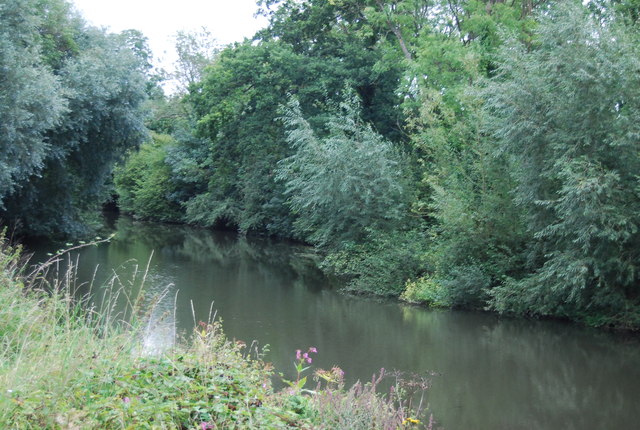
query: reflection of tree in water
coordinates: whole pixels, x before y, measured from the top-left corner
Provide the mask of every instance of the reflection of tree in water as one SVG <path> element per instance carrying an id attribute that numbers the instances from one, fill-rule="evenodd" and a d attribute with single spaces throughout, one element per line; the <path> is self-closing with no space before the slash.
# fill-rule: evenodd
<path id="1" fill-rule="evenodd" d="M 184 239 L 185 231 L 188 227 L 174 225 L 168 226 L 162 224 L 150 223 L 135 220 L 129 217 L 119 216 L 115 224 L 117 233 L 112 245 L 117 246 L 125 247 L 137 244 L 143 245 L 147 248 L 160 252 L 165 249 L 171 249 L 174 247 L 180 246 Z"/>
<path id="2" fill-rule="evenodd" d="M 317 280 L 324 277 L 314 264 L 314 255 L 308 247 L 260 237 L 246 237 L 233 232 L 221 232 L 185 226 L 155 224 L 136 221 L 127 217 L 120 217 L 117 222 L 118 235 L 112 244 L 114 248 L 121 247 L 143 246 L 159 254 L 181 260 L 187 260 L 198 263 L 214 263 L 224 268 L 240 270 L 245 267 L 273 276 L 274 270 L 293 271 L 301 279 L 311 277 Z"/>
<path id="3" fill-rule="evenodd" d="M 508 361 L 516 363 L 518 372 L 512 372 L 513 384 L 530 388 L 531 402 L 529 408 L 524 408 L 512 421 L 519 417 L 521 423 L 538 428 L 550 427 L 572 429 L 595 428 L 624 428 L 630 413 L 637 413 L 637 387 L 632 384 L 619 384 L 620 381 L 631 380 L 640 381 L 640 372 L 637 366 L 640 358 L 637 342 L 625 346 L 607 334 L 566 324 L 547 322 L 537 322 L 516 320 L 506 324 L 497 325 L 486 331 L 483 341 L 501 353 L 500 359 L 504 364 Z M 585 411 L 598 411 L 595 415 L 585 413 Z M 541 408 L 550 405 L 554 407 Z"/>
<path id="4" fill-rule="evenodd" d="M 437 351 L 425 347 L 425 353 L 433 356 L 434 368 L 442 373 L 434 388 L 433 407 L 439 416 L 455 416 L 456 427 L 473 428 L 485 417 L 495 420 L 495 416 L 485 412 L 499 410 L 500 421 L 483 423 L 482 428 L 511 429 L 561 428 L 566 429 L 599 428 L 626 428 L 640 417 L 636 407 L 638 388 L 632 381 L 640 381 L 640 371 L 637 367 L 640 357 L 637 340 L 625 345 L 608 334 L 556 322 L 523 320 L 519 319 L 504 321 L 492 315 L 458 313 L 457 317 L 438 317 L 438 313 L 428 312 L 408 308 L 404 317 L 417 327 L 415 335 L 426 343 L 441 346 Z M 452 405 L 457 405 L 457 411 L 452 411 Z"/>

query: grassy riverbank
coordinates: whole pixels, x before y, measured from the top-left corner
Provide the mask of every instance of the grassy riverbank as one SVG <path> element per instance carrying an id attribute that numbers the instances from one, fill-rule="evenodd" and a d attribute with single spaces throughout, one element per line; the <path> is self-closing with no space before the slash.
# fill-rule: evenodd
<path id="1" fill-rule="evenodd" d="M 271 381 L 274 371 L 262 358 L 262 353 L 226 338 L 218 322 L 201 323 L 183 344 L 160 355 L 145 355 L 140 345 L 145 316 L 137 307 L 138 299 L 126 298 L 131 305 L 127 311 L 116 315 L 111 311 L 113 300 L 121 300 L 124 294 L 116 275 L 106 288 L 110 296 L 99 309 L 90 307 L 88 302 L 74 298 L 75 282 L 73 264 L 56 277 L 57 263 L 51 262 L 30 273 L 26 270 L 27 264 L 20 259 L 20 252 L 3 241 L 0 251 L 0 426 L 8 429 L 165 428 L 192 429 L 237 428 L 396 428 L 417 426 L 414 413 L 399 396 L 383 396 L 376 391 L 376 382 L 345 389 L 339 369 L 323 373 L 316 372 L 316 380 L 323 382 L 312 390 L 305 389 L 303 383 L 292 382 L 292 387 L 278 392 L 272 390 Z M 299 382 L 312 369 L 299 372 Z M 300 356 L 299 371 L 308 363 Z M 310 374 L 307 388 L 313 385 Z"/>

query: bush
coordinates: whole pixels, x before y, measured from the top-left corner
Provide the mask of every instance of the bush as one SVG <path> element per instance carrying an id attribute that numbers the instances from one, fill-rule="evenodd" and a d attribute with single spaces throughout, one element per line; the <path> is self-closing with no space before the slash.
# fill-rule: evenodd
<path id="1" fill-rule="evenodd" d="M 133 214 L 138 218 L 162 221 L 181 221 L 183 216 L 183 210 L 174 197 L 177 192 L 177 186 L 174 182 L 170 166 L 166 163 L 167 153 L 167 147 L 175 141 L 169 136 L 165 135 L 153 134 L 152 141 L 142 145 L 138 151 L 131 154 L 126 163 L 115 170 L 114 180 L 119 197 L 118 204 L 122 210 Z"/>
<path id="2" fill-rule="evenodd" d="M 371 233 L 367 241 L 358 244 L 346 243 L 341 249 L 329 253 L 321 264 L 323 269 L 347 281 L 346 291 L 357 293 L 370 293 L 383 296 L 398 296 L 402 293 L 406 280 L 415 278 L 423 273 L 425 269 L 424 257 L 428 243 L 423 232 L 417 230 L 400 231 L 384 234 L 379 232 Z"/>
<path id="3" fill-rule="evenodd" d="M 447 298 L 447 294 L 442 284 L 430 276 L 425 276 L 414 280 L 407 281 L 405 285 L 405 289 L 400 298 L 405 301 L 416 304 L 425 304 L 434 307 L 445 307 L 449 305 Z"/>

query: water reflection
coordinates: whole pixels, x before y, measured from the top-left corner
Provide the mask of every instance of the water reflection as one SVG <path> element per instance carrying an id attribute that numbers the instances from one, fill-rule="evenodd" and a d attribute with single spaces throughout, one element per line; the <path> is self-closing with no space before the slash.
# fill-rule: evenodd
<path id="1" fill-rule="evenodd" d="M 95 265 L 99 265 L 98 278 L 104 279 L 116 267 L 124 279 L 137 269 L 140 273 L 153 253 L 146 281 L 146 300 L 162 295 L 153 312 L 146 347 L 152 350 L 170 345 L 176 334 L 189 332 L 196 320 L 207 320 L 212 301 L 228 336 L 250 342 L 255 339 L 269 346 L 268 360 L 292 378 L 294 350 L 315 345 L 320 351 L 314 364 L 325 369 L 337 365 L 343 368 L 350 382 L 368 378 L 382 367 L 424 374 L 437 372 L 428 399 L 438 422 L 448 429 L 559 429 L 635 428 L 640 420 L 640 409 L 635 406 L 640 400 L 640 344 L 636 338 L 630 339 L 559 323 L 500 319 L 492 315 L 477 313 L 432 311 L 386 302 L 341 296 L 315 267 L 309 248 L 264 239 L 240 238 L 231 233 L 217 233 L 193 228 L 142 223 L 121 217 L 116 224 L 117 236 L 110 244 L 86 249 L 82 255 L 83 277 L 90 279 Z"/>

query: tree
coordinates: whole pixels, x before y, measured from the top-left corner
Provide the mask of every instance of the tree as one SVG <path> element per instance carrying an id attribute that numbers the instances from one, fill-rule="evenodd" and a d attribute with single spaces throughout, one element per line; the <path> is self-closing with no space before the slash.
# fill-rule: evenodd
<path id="1" fill-rule="evenodd" d="M 407 95 L 402 106 L 410 113 L 411 149 L 416 193 L 412 206 L 413 213 L 424 218 L 429 225 L 429 235 L 432 239 L 424 258 L 429 274 L 422 282 L 412 283 L 411 300 L 425 300 L 454 306 L 482 308 L 486 306 L 487 290 L 502 283 L 505 277 L 522 273 L 522 248 L 525 237 L 521 209 L 514 204 L 511 193 L 514 184 L 506 156 L 495 156 L 494 143 L 484 128 L 484 123 L 491 120 L 482 111 L 482 101 L 473 90 L 477 83 L 495 73 L 496 63 L 495 52 L 503 42 L 500 32 L 508 32 L 527 46 L 531 44 L 531 30 L 536 23 L 526 2 L 462 1 L 433 2 L 422 32 L 411 42 L 413 58 L 408 67 L 405 89 Z"/>
<path id="2" fill-rule="evenodd" d="M 17 0 L 3 4 L 0 8 L 0 198 L 0 209 L 7 196 L 21 187 L 31 175 L 40 173 L 52 145 L 46 137 L 46 133 L 57 125 L 67 110 L 67 100 L 60 80 L 47 65 L 40 48 L 38 30 L 43 18 L 37 15 L 36 2 L 29 0 Z"/>
<path id="3" fill-rule="evenodd" d="M 25 3 L 23 15 L 17 19 L 8 15 L 7 22 L 33 22 L 16 29 L 12 37 L 34 42 L 30 53 L 24 58 L 39 67 L 19 76 L 32 78 L 32 82 L 16 81 L 14 89 L 35 98 L 39 91 L 60 89 L 59 94 L 43 94 L 42 101 L 51 101 L 51 106 L 43 106 L 35 101 L 24 102 L 23 112 L 14 122 L 15 129 L 29 131 L 5 135 L 12 140 L 4 144 L 9 148 L 9 160 L 18 164 L 11 176 L 22 181 L 4 196 L 4 206 L 0 214 L 5 220 L 20 227 L 23 233 L 34 235 L 80 235 L 87 232 L 87 215 L 99 207 L 108 197 L 112 166 L 130 148 L 139 144 L 146 137 L 140 104 L 146 99 L 147 64 L 140 51 L 131 49 L 131 35 L 111 35 L 86 25 L 70 8 L 65 0 L 40 0 Z M 12 104 L 3 100 L 1 109 Z M 20 147 L 24 154 L 15 153 Z M 18 59 L 14 64 L 20 65 L 22 60 Z M 22 136 L 30 136 L 28 141 Z"/>
<path id="4" fill-rule="evenodd" d="M 619 24 L 616 19 L 601 21 L 594 19 L 580 3 L 571 2 L 555 6 L 542 16 L 540 27 L 536 32 L 536 49 L 530 51 L 514 40 L 501 50 L 499 74 L 484 90 L 493 131 L 501 152 L 512 158 L 512 173 L 517 182 L 516 193 L 517 203 L 528 212 L 527 224 L 532 237 L 528 257 L 530 275 L 512 281 L 494 291 L 492 304 L 495 309 L 584 318 L 596 315 L 603 317 L 599 322 L 631 323 L 631 319 L 637 317 L 640 253 L 638 249 L 640 218 L 640 198 L 637 175 L 640 165 L 638 147 L 640 104 L 640 65 L 637 35 L 630 27 Z"/>
<path id="5" fill-rule="evenodd" d="M 358 114 L 359 106 L 353 98 L 340 105 L 342 111 L 328 120 L 328 137 L 318 138 L 302 115 L 299 104 L 294 98 L 290 101 L 282 119 L 287 128 L 287 140 L 296 153 L 280 162 L 277 178 L 285 183 L 288 203 L 296 217 L 294 224 L 296 231 L 303 239 L 320 246 L 339 247 L 348 242 L 363 242 L 371 232 L 391 231 L 405 215 L 405 198 L 404 181 L 400 159 L 390 142 L 386 141 L 368 125 L 361 121 Z"/>
<path id="6" fill-rule="evenodd" d="M 386 137 L 400 137 L 399 124 L 403 122 L 401 110 L 397 109 L 399 98 L 397 91 L 401 68 L 395 61 L 379 68 L 378 35 L 371 32 L 362 12 L 364 5 L 353 2 L 281 2 L 272 16 L 270 26 L 250 41 L 226 48 L 206 71 L 202 83 L 193 87 L 187 98 L 193 105 L 198 122 L 198 137 L 210 140 L 206 159 L 199 159 L 196 163 L 208 171 L 207 191 L 186 201 L 187 220 L 208 226 L 224 224 L 245 231 L 260 231 L 283 236 L 291 235 L 291 215 L 285 203 L 282 184 L 274 181 L 274 171 L 279 160 L 291 155 L 282 124 L 276 121 L 279 107 L 290 93 L 297 96 L 310 123 L 321 134 L 326 133 L 327 113 L 338 100 L 346 82 L 353 87 L 363 102 L 362 117 Z"/>
<path id="7" fill-rule="evenodd" d="M 180 92 L 186 93 L 191 85 L 193 85 L 201 81 L 206 66 L 211 65 L 221 50 L 209 31 L 204 27 L 198 31 L 188 32 L 184 31 L 180 31 L 175 35 L 176 41 L 175 45 L 178 56 L 174 77 L 178 82 Z"/>
<path id="8" fill-rule="evenodd" d="M 198 157 L 191 162 L 201 168 L 200 180 L 205 191 L 193 196 L 185 203 L 187 220 L 205 226 L 222 225 L 236 227 L 243 231 L 265 231 L 268 225 L 282 225 L 287 212 L 285 206 L 271 203 L 279 198 L 281 189 L 274 184 L 273 171 L 278 160 L 285 156 L 287 150 L 281 126 L 275 122 L 278 107 L 286 92 L 300 82 L 302 74 L 300 56 L 293 54 L 287 46 L 276 42 L 254 45 L 246 43 L 224 50 L 217 61 L 208 69 L 205 79 L 186 99 L 193 105 L 197 124 L 199 141 L 204 147 L 199 150 L 182 151 L 186 155 L 191 154 Z M 272 234 L 286 234 L 286 226 L 282 229 L 270 230 Z"/>

